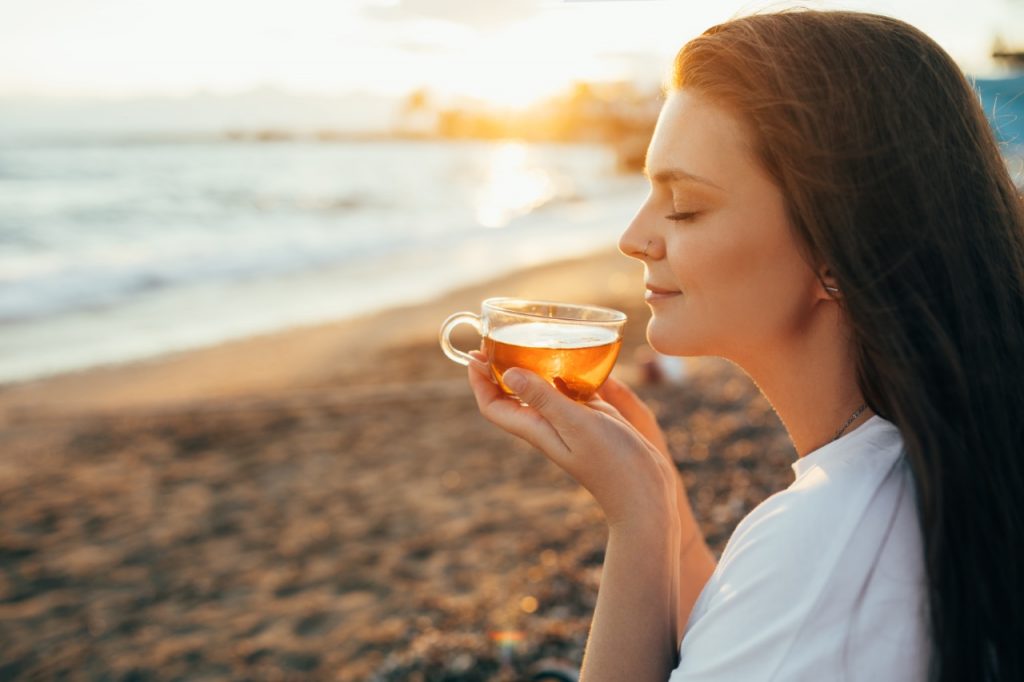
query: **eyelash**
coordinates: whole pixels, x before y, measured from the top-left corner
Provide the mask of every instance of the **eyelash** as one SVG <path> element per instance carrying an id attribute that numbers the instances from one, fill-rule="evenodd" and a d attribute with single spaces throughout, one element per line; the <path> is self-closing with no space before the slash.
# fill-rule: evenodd
<path id="1" fill-rule="evenodd" d="M 669 220 L 676 222 L 689 222 L 695 219 L 699 212 L 679 212 L 664 216 Z"/>

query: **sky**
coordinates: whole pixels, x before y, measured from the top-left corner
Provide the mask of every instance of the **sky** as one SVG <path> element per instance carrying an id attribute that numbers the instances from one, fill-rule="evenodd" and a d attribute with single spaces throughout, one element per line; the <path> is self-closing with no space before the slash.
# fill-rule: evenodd
<path id="1" fill-rule="evenodd" d="M 239 92 L 271 87 L 310 95 L 359 91 L 401 95 L 421 86 L 439 93 L 473 95 L 499 104 L 520 105 L 558 91 L 574 80 L 628 78 L 657 84 L 680 45 L 709 26 L 737 14 L 794 3 L 671 0 L 251 0 L 0 0 L 0 95 L 125 96 Z M 906 19 L 936 39 L 969 71 L 989 70 L 987 57 L 995 33 L 1024 43 L 1024 0 L 859 0 L 844 2 L 823 0 L 800 3 L 808 7 L 872 10 Z"/>
<path id="2" fill-rule="evenodd" d="M 1024 50 L 1024 0 L 687 0 L 173 0 L 0 0 L 0 138 L 46 132 L 103 133 L 202 132 L 230 129 L 389 130 L 402 115 L 403 102 L 413 90 L 426 90 L 432 105 L 451 106 L 470 100 L 497 108 L 521 108 L 563 92 L 574 82 L 629 80 L 652 92 L 665 80 L 677 49 L 710 26 L 735 16 L 791 6 L 869 11 L 895 16 L 918 26 L 945 47 L 969 74 L 984 76 L 994 72 L 989 55 L 995 37 Z"/>

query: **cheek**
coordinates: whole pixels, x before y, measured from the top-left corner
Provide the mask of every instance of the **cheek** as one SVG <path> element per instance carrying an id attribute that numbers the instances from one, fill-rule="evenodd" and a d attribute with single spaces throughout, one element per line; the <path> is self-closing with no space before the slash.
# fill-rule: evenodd
<path id="1" fill-rule="evenodd" d="M 813 278 L 813 272 L 801 259 L 795 246 L 786 237 L 756 244 L 736 245 L 729 255 L 724 255 L 716 277 L 717 295 L 709 295 L 709 299 L 714 301 L 713 319 L 722 325 L 723 333 L 731 333 L 743 344 L 766 344 L 789 336 L 801 325 L 805 315 L 804 294 L 808 289 L 808 277 Z"/>
<path id="2" fill-rule="evenodd" d="M 795 309 L 804 283 L 803 271 L 810 271 L 787 240 L 711 239 L 706 232 L 700 238 L 679 238 L 671 246 L 670 266 L 685 293 L 678 305 L 655 311 L 648 329 L 648 341 L 659 352 L 683 352 L 687 354 L 729 354 L 729 349 L 764 343 L 784 332 L 794 324 Z"/>
<path id="3" fill-rule="evenodd" d="M 768 293 L 764 289 L 773 285 L 769 278 L 767 282 L 759 275 L 763 270 L 764 250 L 752 242 L 731 236 L 736 231 L 723 229 L 716 234 L 711 229 L 679 240 L 673 253 L 672 267 L 684 291 L 690 293 L 689 302 L 692 311 L 714 327 L 742 325 L 759 306 L 757 301 Z"/>

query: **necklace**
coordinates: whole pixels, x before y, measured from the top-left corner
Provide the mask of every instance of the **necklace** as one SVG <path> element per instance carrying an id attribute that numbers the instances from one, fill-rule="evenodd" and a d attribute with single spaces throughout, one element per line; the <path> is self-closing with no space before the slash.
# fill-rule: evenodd
<path id="1" fill-rule="evenodd" d="M 833 439 L 833 441 L 837 440 L 850 425 L 867 407 L 866 403 L 864 403 L 856 409 L 856 410 L 841 428 L 838 430 Z"/>

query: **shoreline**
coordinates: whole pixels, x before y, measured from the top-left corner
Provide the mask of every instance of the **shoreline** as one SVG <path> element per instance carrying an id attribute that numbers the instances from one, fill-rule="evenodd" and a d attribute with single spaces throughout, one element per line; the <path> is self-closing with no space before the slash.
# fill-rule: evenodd
<path id="1" fill-rule="evenodd" d="M 244 337 L 204 347 L 162 354 L 151 358 L 96 366 L 28 380 L 0 384 L 0 424 L 32 416 L 181 407 L 199 402 L 249 398 L 284 391 L 320 389 L 341 384 L 378 384 L 393 372 L 385 370 L 377 377 L 365 369 L 390 348 L 429 340 L 435 344 L 440 323 L 450 314 L 462 310 L 478 312 L 480 301 L 491 296 L 514 296 L 596 303 L 633 308 L 632 320 L 641 309 L 646 312 L 642 297 L 642 266 L 612 248 L 581 256 L 518 269 L 502 275 L 431 296 L 425 303 L 408 304 L 325 323 L 290 327 L 277 331 Z M 467 339 L 456 333 L 455 340 L 465 345 Z M 453 365 L 437 349 L 437 355 L 449 366 Z M 458 378 L 458 372 L 449 371 L 449 377 Z"/>

